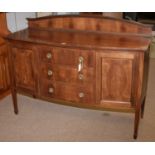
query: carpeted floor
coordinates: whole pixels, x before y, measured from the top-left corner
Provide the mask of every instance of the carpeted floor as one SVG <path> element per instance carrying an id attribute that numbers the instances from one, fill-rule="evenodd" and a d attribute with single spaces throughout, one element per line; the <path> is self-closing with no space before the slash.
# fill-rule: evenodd
<path id="1" fill-rule="evenodd" d="M 133 140 L 133 130 L 134 116 L 133 114 L 119 113 L 99 111 L 85 109 L 81 109 L 72 107 L 54 104 L 42 101 L 19 95 L 18 97 L 19 101 L 19 107 L 20 111 L 19 115 L 14 115 L 12 105 L 11 95 L 7 97 L 0 102 L 0 141 L 155 141 L 155 83 L 155 59 L 151 59 L 149 81 L 147 97 L 145 110 L 145 114 L 144 119 L 141 120 L 139 130 L 139 135 L 137 140 Z"/>

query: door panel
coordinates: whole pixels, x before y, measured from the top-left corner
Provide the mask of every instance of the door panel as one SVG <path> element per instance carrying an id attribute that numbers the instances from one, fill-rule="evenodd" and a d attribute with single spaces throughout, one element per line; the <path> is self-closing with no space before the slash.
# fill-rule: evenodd
<path id="1" fill-rule="evenodd" d="M 96 75 L 98 80 L 97 83 L 97 102 L 104 104 L 111 103 L 126 103 L 131 104 L 133 91 L 132 89 L 133 81 L 133 76 L 134 58 L 134 54 L 130 53 L 125 53 L 118 52 L 116 55 L 116 51 L 114 55 L 114 53 L 97 53 L 97 66 L 96 71 L 97 69 L 97 75 Z"/>
<path id="2" fill-rule="evenodd" d="M 102 98 L 105 100 L 110 100 L 125 101 L 129 102 L 130 101 L 131 89 L 132 71 L 132 60 L 113 59 L 111 58 L 102 58 L 102 82 Z"/>
<path id="3" fill-rule="evenodd" d="M 8 62 L 7 49 L 5 45 L 4 45 L 0 47 L 0 91 L 4 91 L 8 89 L 9 89 L 10 85 L 9 72 Z"/>
<path id="4" fill-rule="evenodd" d="M 30 50 L 31 49 L 14 48 L 13 49 L 13 57 L 14 65 L 14 69 L 16 81 L 17 88 L 18 87 L 26 89 L 31 90 L 33 91 L 35 88 L 35 84 L 34 67 L 34 51 Z"/>
<path id="5" fill-rule="evenodd" d="M 3 56 L 0 55 L 0 90 L 4 90 L 5 89 L 5 85 L 4 82 L 5 84 L 4 77 L 4 60 Z"/>

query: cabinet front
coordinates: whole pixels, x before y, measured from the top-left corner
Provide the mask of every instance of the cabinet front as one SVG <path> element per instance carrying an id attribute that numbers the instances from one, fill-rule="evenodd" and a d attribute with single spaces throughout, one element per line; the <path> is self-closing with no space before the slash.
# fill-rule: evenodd
<path id="1" fill-rule="evenodd" d="M 134 94 L 132 87 L 134 83 L 134 56 L 135 58 L 134 53 L 122 52 L 104 52 L 100 53 L 97 53 L 96 59 L 97 64 L 96 68 L 97 74 L 96 72 L 97 79 L 98 79 L 96 83 L 97 91 L 96 93 L 97 97 L 97 102 L 101 104 L 109 106 L 122 104 L 123 105 L 127 104 L 132 106 L 133 96 L 133 92 Z"/>
<path id="2" fill-rule="evenodd" d="M 79 103 L 85 103 L 90 104 L 95 103 L 94 96 L 95 89 L 94 85 L 95 81 L 95 74 L 94 70 L 95 62 L 95 55 L 92 51 L 66 48 L 47 47 L 43 46 L 43 47 L 39 48 L 39 62 L 41 62 L 40 67 L 39 81 L 40 93 L 41 96 L 44 97 L 52 98 L 65 101 L 69 101 Z"/>
<path id="3" fill-rule="evenodd" d="M 5 45 L 1 45 L 3 46 L 0 46 L 0 91 L 2 91 L 7 90 L 10 86 L 9 71 L 8 63 L 7 48 Z"/>
<path id="4" fill-rule="evenodd" d="M 16 83 L 17 88 L 26 89 L 24 90 L 34 91 L 35 89 L 35 84 L 34 67 L 34 51 L 30 49 L 19 48 L 15 48 L 15 46 L 12 50 L 13 57 L 14 71 Z"/>

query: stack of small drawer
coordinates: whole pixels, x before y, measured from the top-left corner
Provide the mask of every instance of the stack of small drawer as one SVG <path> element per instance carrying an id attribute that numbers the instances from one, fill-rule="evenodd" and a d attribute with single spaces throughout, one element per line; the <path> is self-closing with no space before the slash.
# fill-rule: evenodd
<path id="1" fill-rule="evenodd" d="M 39 53 L 40 57 L 39 58 L 39 62 L 41 62 L 40 71 L 40 77 L 39 81 L 40 85 L 40 95 L 43 97 L 51 98 L 56 99 L 78 103 L 94 103 L 95 101 L 94 97 L 95 91 L 95 77 L 94 72 L 95 74 L 94 68 L 95 62 L 94 57 L 95 59 L 94 53 L 89 51 L 84 50 L 61 48 L 43 47 L 40 49 L 39 47 Z"/>

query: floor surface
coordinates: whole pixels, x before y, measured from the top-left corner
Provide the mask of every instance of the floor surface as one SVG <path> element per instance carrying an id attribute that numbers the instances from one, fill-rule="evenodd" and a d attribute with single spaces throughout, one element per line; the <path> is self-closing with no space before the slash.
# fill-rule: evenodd
<path id="1" fill-rule="evenodd" d="M 133 137 L 134 115 L 132 114 L 109 112 L 100 111 L 94 110 L 82 109 L 50 103 L 42 101 L 19 95 L 18 96 L 19 110 L 19 115 L 14 115 L 13 110 L 11 96 L 9 96 L 0 101 L 0 141 L 155 141 L 155 77 L 155 59 L 151 59 L 150 68 L 149 80 L 145 111 L 144 117 L 145 118 L 141 120 L 139 128 L 139 135 L 137 140 L 134 140 Z"/>

